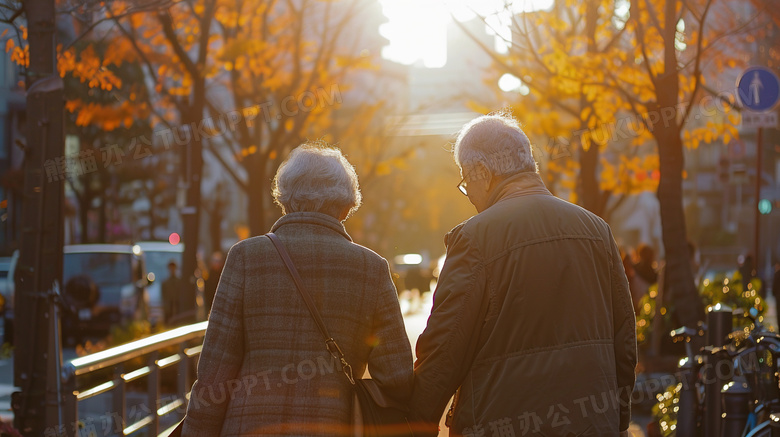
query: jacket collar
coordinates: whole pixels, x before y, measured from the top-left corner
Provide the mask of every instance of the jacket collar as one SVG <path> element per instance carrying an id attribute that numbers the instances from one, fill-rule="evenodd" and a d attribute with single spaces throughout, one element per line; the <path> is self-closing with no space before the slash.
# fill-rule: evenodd
<path id="1" fill-rule="evenodd" d="M 488 207 L 505 200 L 521 196 L 537 194 L 552 195 L 546 187 L 539 174 L 534 172 L 523 172 L 509 177 L 497 185 L 490 197 L 488 201 Z"/>
<path id="2" fill-rule="evenodd" d="M 270 232 L 276 232 L 276 230 L 285 225 L 292 224 L 304 224 L 321 226 L 337 232 L 350 241 L 352 241 L 352 239 L 341 222 L 333 216 L 318 212 L 292 212 L 285 215 L 278 219 L 272 227 Z"/>

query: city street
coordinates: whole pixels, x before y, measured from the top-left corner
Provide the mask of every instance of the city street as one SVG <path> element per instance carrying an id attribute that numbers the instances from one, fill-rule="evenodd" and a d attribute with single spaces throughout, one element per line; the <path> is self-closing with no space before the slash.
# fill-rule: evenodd
<path id="1" fill-rule="evenodd" d="M 336 368 L 310 359 L 278 369 L 276 356 L 299 357 L 307 335 L 288 293 L 290 273 L 305 299 L 304 283 L 316 284 L 315 306 L 325 311 L 352 350 L 374 346 L 395 386 L 410 382 L 402 336 L 377 343 L 362 332 L 400 332 L 399 320 L 385 317 L 395 301 L 383 295 L 372 308 L 364 290 L 388 289 L 387 269 L 396 288 L 412 350 L 430 315 L 433 293 L 411 297 L 440 278 L 443 291 L 435 326 L 423 346 L 409 403 L 419 417 L 435 422 L 440 399 L 431 387 L 461 385 L 457 429 L 467 436 L 610 435 L 627 427 L 632 437 L 754 437 L 780 434 L 780 183 L 780 13 L 776 0 L 178 0 L 165 2 L 0 0 L 0 317 L 0 436 L 43 437 L 155 436 L 167 432 L 202 393 L 190 393 L 197 362 L 212 398 L 246 387 L 243 410 L 231 409 L 226 434 L 240 435 L 284 424 L 305 435 L 311 417 L 336 418 L 346 404 L 320 385 L 297 382 Z M 199 420 L 203 411 L 193 407 L 189 421 L 208 437 L 219 433 L 217 420 Z M 249 392 L 260 376 L 278 401 L 270 409 L 268 399 Z M 245 331 L 264 335 L 239 344 L 237 321 Z M 63 343 L 64 372 L 52 353 Z M 285 263 L 267 251 L 265 234 Z M 202 350 L 210 313 L 209 348 Z M 243 380 L 229 379 L 240 364 Z"/>
<path id="2" fill-rule="evenodd" d="M 401 299 L 401 306 L 408 335 L 414 351 L 414 346 L 417 338 L 424 329 L 432 306 L 432 293 L 426 293 L 421 301 L 412 301 L 405 299 Z M 13 417 L 11 409 L 11 393 L 15 390 L 13 386 L 13 362 L 12 358 L 0 359 L 0 417 L 5 421 L 10 421 Z M 88 417 L 94 417 L 101 421 L 107 400 L 97 398 L 82 406 L 84 414 Z M 134 409 L 133 404 L 139 405 L 144 402 L 144 394 L 138 392 L 134 402 L 131 398 L 127 410 Z M 75 351 L 71 349 L 64 349 L 63 354 L 65 361 L 76 357 Z M 440 436 L 449 436 L 448 430 L 442 419 Z M 644 434 L 633 433 L 632 436 L 643 436 Z"/>
<path id="3" fill-rule="evenodd" d="M 426 293 L 421 300 L 410 300 L 411 295 L 406 292 L 400 302 L 406 328 L 413 350 L 417 338 L 425 328 L 432 305 L 433 293 Z M 11 409 L 11 394 L 15 389 L 13 385 L 13 358 L 2 358 L 0 362 L 0 420 L 11 421 L 13 417 Z M 632 437 L 642 437 L 646 435 L 644 430 L 650 420 L 649 414 L 635 409 L 631 426 L 629 430 Z M 98 421 L 103 420 L 105 400 L 96 398 L 82 405 L 83 413 L 87 417 L 95 417 Z M 765 317 L 768 324 L 772 326 L 778 326 L 774 298 L 770 296 L 768 300 L 769 310 Z M 145 402 L 145 394 L 139 393 L 133 395 L 129 393 L 128 410 L 134 410 Z M 75 350 L 71 348 L 65 348 L 62 353 L 65 361 L 76 357 Z M 449 436 L 448 428 L 444 425 L 442 417 L 440 437 Z M 170 425 L 173 418 L 169 418 L 165 423 Z"/>

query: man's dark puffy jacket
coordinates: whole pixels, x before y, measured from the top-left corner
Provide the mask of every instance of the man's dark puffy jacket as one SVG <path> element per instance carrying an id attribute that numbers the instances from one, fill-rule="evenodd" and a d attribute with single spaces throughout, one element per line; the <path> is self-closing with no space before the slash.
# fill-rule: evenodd
<path id="1" fill-rule="evenodd" d="M 495 189 L 489 208 L 453 229 L 446 238 L 447 256 L 435 294 L 433 309 L 425 331 L 418 340 L 414 390 L 411 404 L 413 419 L 437 424 L 450 397 L 459 388 L 450 435 L 616 436 L 628 427 L 630 418 L 630 396 L 635 381 L 636 345 L 634 310 L 620 256 L 608 225 L 596 215 L 551 195 L 536 173 L 524 173 L 510 177 Z"/>

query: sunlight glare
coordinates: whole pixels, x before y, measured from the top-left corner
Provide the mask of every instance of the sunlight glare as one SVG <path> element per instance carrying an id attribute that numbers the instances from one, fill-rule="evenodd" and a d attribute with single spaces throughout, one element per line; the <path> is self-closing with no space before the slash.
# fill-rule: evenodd
<path id="1" fill-rule="evenodd" d="M 509 73 L 505 73 L 507 74 L 502 75 L 498 82 L 498 85 L 501 90 L 505 92 L 516 92 L 522 95 L 529 95 L 530 90 L 520 79 Z"/>
<path id="2" fill-rule="evenodd" d="M 382 56 L 387 59 L 409 65 L 421 60 L 426 68 L 435 68 L 443 66 L 446 62 L 446 28 L 449 18 L 447 9 L 441 1 L 435 0 L 380 0 L 383 7 L 383 12 L 389 22 L 381 24 L 379 30 L 380 34 L 389 40 L 389 44 L 382 49 Z"/>
<path id="3" fill-rule="evenodd" d="M 554 0 L 517 0 L 513 1 L 497 0 L 379 0 L 388 21 L 379 26 L 379 33 L 390 41 L 382 50 L 382 56 L 386 59 L 408 65 L 420 62 L 427 68 L 443 67 L 446 63 L 447 51 L 447 27 L 453 18 L 462 22 L 476 18 L 477 14 L 487 18 L 488 25 L 485 27 L 489 34 L 498 34 L 495 49 L 500 52 L 506 52 L 507 43 L 501 40 L 512 38 L 509 31 L 510 11 L 517 13 L 548 9 L 553 5 Z"/>

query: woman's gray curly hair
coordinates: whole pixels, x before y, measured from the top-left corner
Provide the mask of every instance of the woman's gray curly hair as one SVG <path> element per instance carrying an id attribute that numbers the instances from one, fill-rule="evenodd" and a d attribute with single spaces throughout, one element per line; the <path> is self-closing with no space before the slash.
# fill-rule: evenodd
<path id="1" fill-rule="evenodd" d="M 294 149 L 289 156 L 280 166 L 274 178 L 272 192 L 275 203 L 281 207 L 283 214 L 294 212 L 321 212 L 338 218 L 345 209 L 349 210 L 347 217 L 351 216 L 360 207 L 362 199 L 356 171 L 339 149 L 322 141 L 309 141 Z"/>

